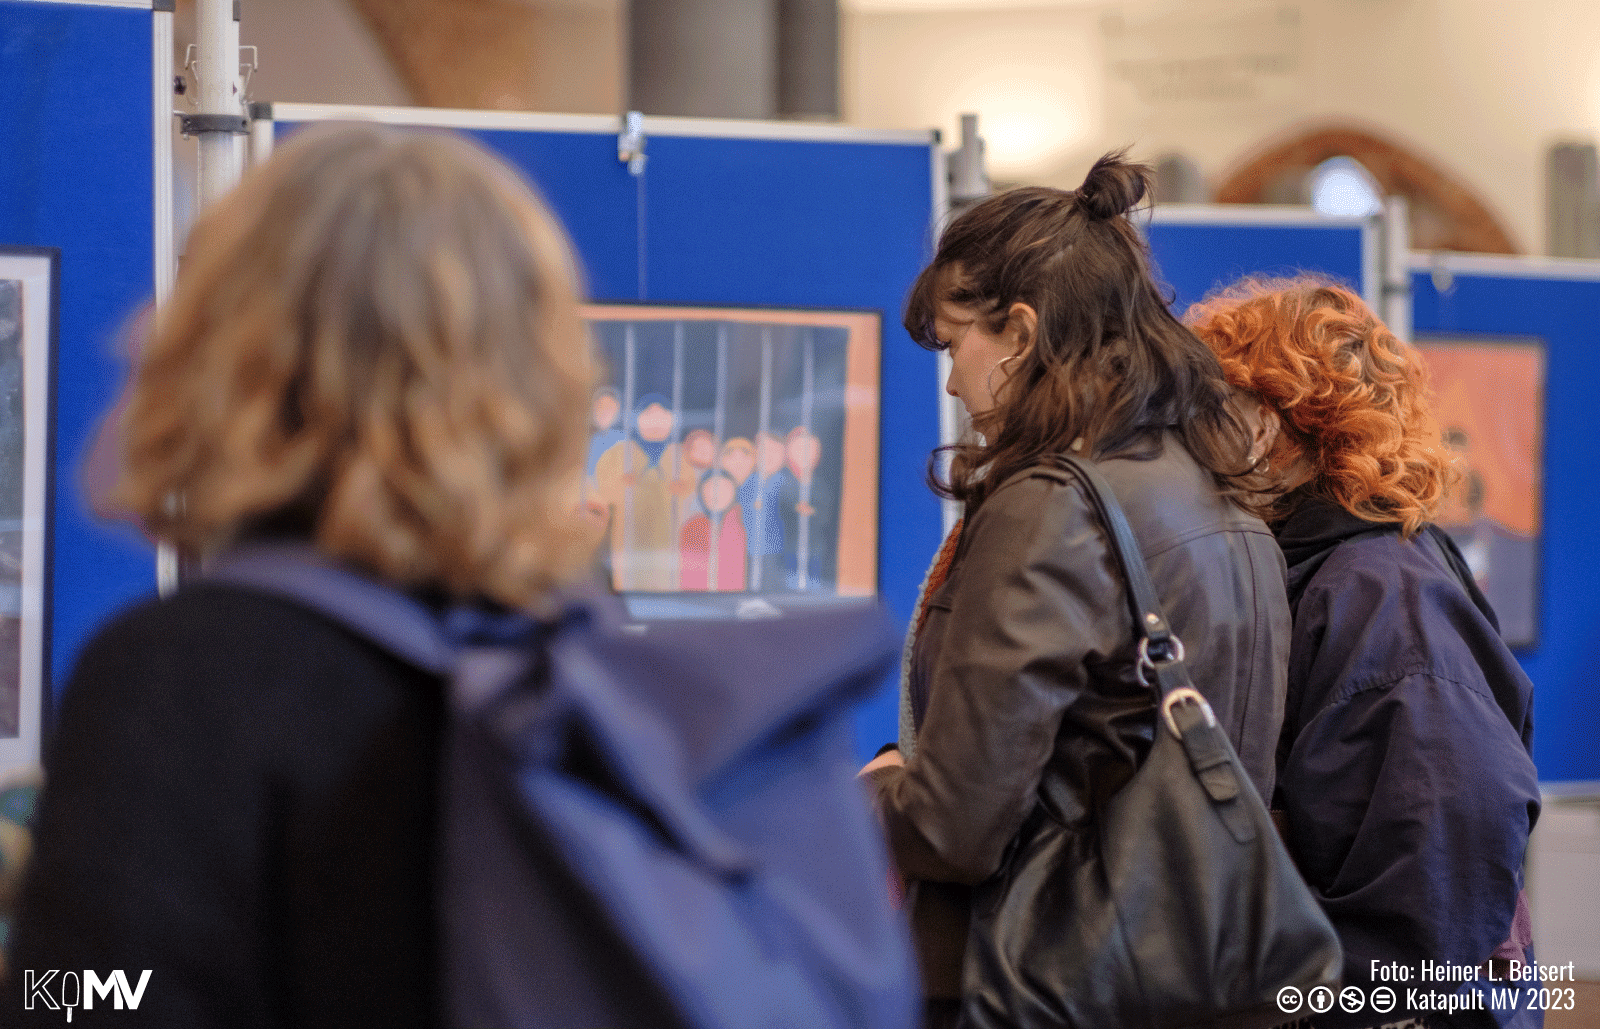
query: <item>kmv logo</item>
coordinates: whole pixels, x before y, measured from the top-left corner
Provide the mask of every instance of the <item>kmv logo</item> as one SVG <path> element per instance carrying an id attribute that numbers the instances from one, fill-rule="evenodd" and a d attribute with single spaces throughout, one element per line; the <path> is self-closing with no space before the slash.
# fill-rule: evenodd
<path id="1" fill-rule="evenodd" d="M 104 980 L 93 970 L 73 971 L 47 970 L 42 973 L 24 969 L 25 1010 L 34 1010 L 36 1000 L 51 1011 L 65 1009 L 67 1021 L 71 1023 L 73 1010 L 81 1005 L 85 1010 L 92 1010 L 96 999 L 103 1001 L 111 998 L 114 1009 L 136 1010 L 151 976 L 151 970 L 142 970 L 136 989 L 130 986 L 125 970 L 114 970 Z"/>

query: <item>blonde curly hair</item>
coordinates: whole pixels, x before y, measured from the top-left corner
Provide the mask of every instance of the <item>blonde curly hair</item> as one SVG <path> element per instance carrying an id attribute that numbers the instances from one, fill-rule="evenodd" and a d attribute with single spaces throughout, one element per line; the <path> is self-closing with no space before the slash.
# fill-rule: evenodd
<path id="1" fill-rule="evenodd" d="M 577 274 L 568 241 L 551 213 L 518 176 L 490 154 L 460 138 L 362 125 L 303 130 L 196 223 L 175 292 L 141 351 L 123 417 L 123 471 L 111 497 L 159 537 L 201 554 L 256 535 L 310 537 L 322 551 L 401 586 L 525 607 L 587 564 L 590 552 L 576 509 L 596 362 L 578 304 Z"/>

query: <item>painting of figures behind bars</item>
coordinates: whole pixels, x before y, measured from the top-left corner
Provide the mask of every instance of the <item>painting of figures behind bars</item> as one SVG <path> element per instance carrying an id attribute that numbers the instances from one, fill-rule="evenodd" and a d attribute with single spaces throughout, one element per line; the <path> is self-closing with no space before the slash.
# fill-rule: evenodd
<path id="1" fill-rule="evenodd" d="M 23 380 L 22 368 L 23 336 L 23 282 L 15 279 L 0 279 L 0 738 L 16 738 L 20 731 L 21 672 L 22 572 L 24 455 Z"/>
<path id="2" fill-rule="evenodd" d="M 876 589 L 879 321 L 877 313 L 595 305 L 585 311 L 610 375 L 593 397 L 591 441 L 585 476 L 586 503 L 609 527 L 605 556 L 614 589 L 633 594 L 794 594 L 871 595 Z"/>
<path id="3" fill-rule="evenodd" d="M 1538 638 L 1538 595 L 1541 522 L 1544 368 L 1544 344 L 1538 340 L 1450 338 L 1419 339 L 1418 347 L 1428 363 L 1435 397 L 1435 410 L 1446 444 L 1454 451 L 1461 475 L 1446 496 L 1436 518 L 1458 544 L 1476 581 L 1497 614 L 1503 639 L 1512 647 L 1534 646 Z"/>

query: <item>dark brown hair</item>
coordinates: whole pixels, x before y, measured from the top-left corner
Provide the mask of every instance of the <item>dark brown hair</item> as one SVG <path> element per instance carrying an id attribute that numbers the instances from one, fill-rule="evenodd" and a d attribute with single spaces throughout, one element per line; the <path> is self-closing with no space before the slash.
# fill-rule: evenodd
<path id="1" fill-rule="evenodd" d="M 1013 303 L 1029 304 L 1038 315 L 1037 335 L 996 397 L 995 408 L 973 420 L 988 445 L 967 441 L 955 444 L 947 485 L 930 468 L 930 481 L 937 493 L 975 505 L 1009 476 L 1082 441 L 1081 453 L 1096 460 L 1112 456 L 1152 458 L 1160 453 L 1162 432 L 1172 430 L 1229 497 L 1246 490 L 1248 434 L 1229 404 L 1229 391 L 1216 358 L 1171 312 L 1153 276 L 1147 248 L 1126 214 L 1151 192 L 1151 171 L 1117 151 L 1100 158 L 1076 192 L 1042 187 L 1018 188 L 985 200 L 958 218 L 944 233 L 934 259 L 913 284 L 903 321 L 912 338 L 928 349 L 944 349 L 933 328 L 941 301 L 975 308 L 991 333 L 1003 330 Z"/>

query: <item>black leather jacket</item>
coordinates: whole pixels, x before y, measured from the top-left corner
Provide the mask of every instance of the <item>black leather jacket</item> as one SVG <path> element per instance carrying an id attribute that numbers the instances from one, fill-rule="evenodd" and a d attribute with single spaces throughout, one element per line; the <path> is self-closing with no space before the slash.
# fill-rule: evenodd
<path id="1" fill-rule="evenodd" d="M 904 766 L 875 772 L 873 783 L 894 856 L 906 878 L 920 881 L 913 896 L 913 917 L 927 990 L 931 996 L 958 996 L 966 924 L 965 891 L 1000 871 L 1009 844 L 1035 809 L 1064 825 L 1082 824 L 1132 776 L 1151 743 L 1155 717 L 1153 694 L 1135 678 L 1135 643 L 1120 570 L 1092 507 L 1068 472 L 1041 465 L 1011 477 L 970 513 L 949 576 L 932 597 L 912 655 L 912 698 L 918 733 L 914 757 Z M 1224 499 L 1177 439 L 1169 435 L 1156 460 L 1115 459 L 1098 463 L 1132 525 L 1169 621 L 1184 642 L 1193 682 L 1207 697 L 1264 799 L 1272 797 L 1275 748 L 1283 715 L 1290 628 L 1283 557 L 1265 524 Z"/>

